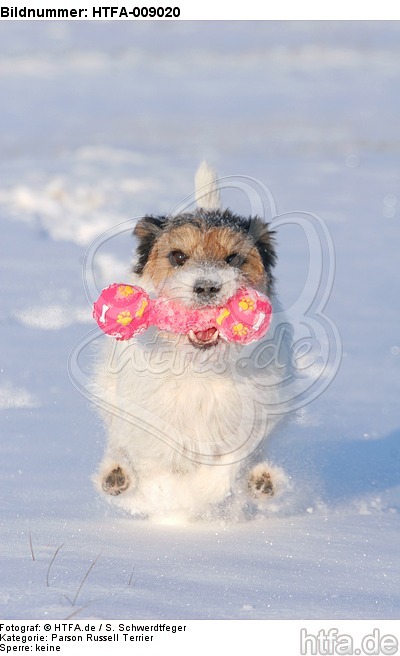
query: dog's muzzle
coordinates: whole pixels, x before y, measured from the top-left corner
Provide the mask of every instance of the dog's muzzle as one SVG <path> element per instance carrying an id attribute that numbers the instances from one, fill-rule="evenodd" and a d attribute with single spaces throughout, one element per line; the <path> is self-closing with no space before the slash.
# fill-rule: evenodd
<path id="1" fill-rule="evenodd" d="M 193 294 L 197 304 L 206 306 L 209 305 L 213 305 L 219 300 L 218 296 L 222 288 L 222 283 L 214 278 L 204 278 L 197 278 L 193 285 Z M 216 345 L 219 340 L 219 332 L 216 326 L 207 329 L 198 331 L 190 330 L 188 333 L 188 340 L 195 346 L 201 348 L 208 348 Z"/>
<path id="2" fill-rule="evenodd" d="M 218 281 L 204 278 L 196 280 L 193 286 L 193 291 L 197 299 L 204 305 L 212 303 L 215 298 L 222 289 L 222 284 Z"/>

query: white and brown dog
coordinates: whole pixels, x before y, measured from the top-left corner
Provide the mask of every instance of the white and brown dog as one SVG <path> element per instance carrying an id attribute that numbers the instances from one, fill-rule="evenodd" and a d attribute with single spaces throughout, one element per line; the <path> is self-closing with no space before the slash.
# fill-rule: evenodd
<path id="1" fill-rule="evenodd" d="M 263 365 L 262 343 L 240 346 L 222 341 L 216 328 L 179 336 L 159 331 L 154 328 L 128 342 L 108 341 L 97 367 L 96 394 L 101 394 L 108 437 L 106 453 L 95 480 L 100 491 L 130 512 L 153 516 L 181 512 L 197 517 L 235 497 L 245 501 L 266 499 L 275 493 L 274 469 L 263 460 L 262 443 L 278 418 L 267 409 L 276 406 L 279 383 L 284 373 L 273 364 Z M 244 284 L 266 293 L 274 303 L 274 284 L 272 271 L 276 258 L 273 237 L 266 223 L 257 217 L 243 218 L 220 208 L 215 173 L 204 163 L 197 173 L 196 186 L 199 209 L 170 218 L 147 216 L 138 222 L 134 231 L 138 243 L 132 281 L 143 288 L 152 296 L 163 295 L 180 301 L 190 307 L 221 305 Z"/>

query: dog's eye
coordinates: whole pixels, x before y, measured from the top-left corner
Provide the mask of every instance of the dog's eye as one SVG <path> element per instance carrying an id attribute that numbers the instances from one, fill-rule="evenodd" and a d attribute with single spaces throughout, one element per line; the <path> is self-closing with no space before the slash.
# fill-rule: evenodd
<path id="1" fill-rule="evenodd" d="M 243 265 L 245 261 L 245 257 L 237 253 L 232 253 L 227 257 L 225 258 L 225 262 L 229 265 L 233 267 L 239 267 Z"/>
<path id="2" fill-rule="evenodd" d="M 174 250 L 168 255 L 170 263 L 174 266 L 183 266 L 189 257 L 183 252 L 179 250 Z"/>

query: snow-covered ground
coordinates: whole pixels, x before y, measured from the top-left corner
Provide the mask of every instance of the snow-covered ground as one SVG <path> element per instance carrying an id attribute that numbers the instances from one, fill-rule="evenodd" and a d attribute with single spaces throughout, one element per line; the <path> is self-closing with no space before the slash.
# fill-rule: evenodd
<path id="1" fill-rule="evenodd" d="M 178 23 L 42 22 L 0 23 L 0 108 L 1 334 L 0 391 L 2 461 L 0 615 L 7 619 L 123 618 L 397 618 L 400 611 L 400 383 L 399 276 L 400 194 L 400 23 L 223 23 Z M 279 212 L 309 212 L 322 217 L 333 237 L 336 255 L 336 278 L 325 313 L 337 325 L 343 346 L 342 364 L 330 387 L 288 420 L 270 442 L 270 458 L 290 476 L 290 488 L 259 515 L 242 522 L 222 521 L 162 525 L 124 515 L 98 497 L 89 479 L 101 457 L 105 436 L 87 398 L 76 390 L 67 373 L 68 353 L 93 326 L 82 280 L 84 254 L 92 239 L 117 224 L 147 212 L 166 213 L 192 192 L 195 168 L 204 156 L 224 175 L 244 175 L 261 180 L 272 192 Z M 298 225 L 284 225 L 278 230 L 279 260 L 277 275 L 283 306 L 291 308 L 300 294 L 309 266 L 308 244 Z M 97 284 L 123 279 L 134 243 L 126 232 L 104 243 L 94 261 Z M 243 194 L 227 189 L 223 200 L 237 211 L 249 211 Z"/>

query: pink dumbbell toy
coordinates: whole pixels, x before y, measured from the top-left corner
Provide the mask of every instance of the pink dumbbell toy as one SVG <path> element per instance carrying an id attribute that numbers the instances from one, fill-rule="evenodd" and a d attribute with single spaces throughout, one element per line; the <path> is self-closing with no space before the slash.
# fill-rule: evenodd
<path id="1" fill-rule="evenodd" d="M 243 288 L 219 307 L 211 306 L 192 309 L 164 297 L 152 300 L 145 290 L 137 286 L 121 283 L 114 283 L 103 290 L 99 298 L 94 304 L 93 315 L 99 326 L 105 333 L 113 336 L 118 340 L 127 340 L 144 331 L 152 324 L 160 329 L 175 333 L 192 335 L 198 343 L 216 341 L 218 336 L 225 340 L 242 344 L 248 344 L 259 339 L 265 335 L 271 322 L 272 308 L 268 297 L 253 289 Z"/>

